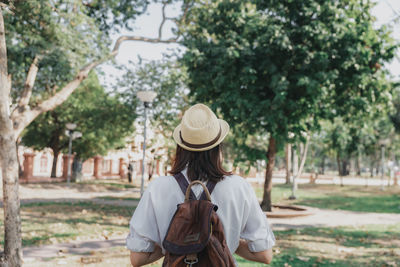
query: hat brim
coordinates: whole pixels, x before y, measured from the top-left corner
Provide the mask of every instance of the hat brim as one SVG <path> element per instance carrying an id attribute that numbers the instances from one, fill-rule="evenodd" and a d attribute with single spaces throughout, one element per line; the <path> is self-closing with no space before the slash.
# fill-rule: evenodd
<path id="1" fill-rule="evenodd" d="M 175 129 L 173 133 L 173 137 L 176 143 L 183 148 L 190 151 L 204 151 L 209 150 L 215 147 L 221 143 L 229 132 L 230 126 L 229 128 L 229 124 L 225 121 L 221 119 L 218 119 L 221 129 L 221 135 L 219 139 L 213 144 L 207 147 L 201 148 L 192 148 L 187 146 L 183 144 L 179 134 L 181 129 L 181 124 L 178 125 Z"/>

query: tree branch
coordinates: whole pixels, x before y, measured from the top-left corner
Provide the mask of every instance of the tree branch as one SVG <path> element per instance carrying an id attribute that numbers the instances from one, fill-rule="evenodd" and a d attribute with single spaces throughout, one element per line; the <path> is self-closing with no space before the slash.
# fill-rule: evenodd
<path id="1" fill-rule="evenodd" d="M 121 43 L 127 41 L 137 41 L 151 43 L 163 43 L 168 44 L 177 42 L 178 37 L 167 39 L 162 39 L 162 29 L 165 23 L 165 21 L 169 19 L 165 14 L 166 2 L 163 2 L 162 15 L 163 17 L 159 29 L 159 36 L 156 38 L 149 38 L 141 36 L 131 36 L 125 35 L 119 37 L 110 53 L 106 56 L 90 63 L 80 69 L 73 80 L 71 81 L 59 91 L 51 97 L 38 104 L 38 105 L 30 110 L 29 109 L 19 108 L 28 105 L 37 72 L 37 60 L 35 59 L 30 68 L 24 90 L 17 108 L 12 112 L 11 117 L 13 122 L 13 126 L 16 136 L 20 135 L 24 128 L 28 126 L 34 119 L 42 113 L 53 109 L 64 102 L 89 74 L 90 71 L 99 65 L 115 57 L 118 53 Z M 184 15 L 183 17 L 185 17 L 190 5 L 186 5 Z"/>
<path id="2" fill-rule="evenodd" d="M 158 34 L 158 38 L 161 39 L 162 37 L 162 29 L 166 21 L 166 16 L 165 11 L 167 4 L 167 2 L 164 2 L 162 8 L 162 20 L 159 27 Z"/>
<path id="3" fill-rule="evenodd" d="M 400 16 L 400 12 L 396 10 L 388 0 L 385 0 L 385 2 L 392 10 L 395 14 L 395 15 Z"/>
<path id="4" fill-rule="evenodd" d="M 22 93 L 18 103 L 17 109 L 24 109 L 25 107 L 29 102 L 30 98 L 32 94 L 32 90 L 35 82 L 38 70 L 38 66 L 39 56 L 35 56 L 35 57 L 29 69 L 25 83 L 23 92 Z"/>
<path id="5" fill-rule="evenodd" d="M 54 95 L 48 99 L 44 101 L 39 104 L 34 108 L 30 110 L 26 109 L 25 110 L 15 109 L 11 116 L 14 124 L 14 129 L 17 137 L 19 136 L 25 127 L 29 125 L 36 117 L 45 112 L 53 109 L 64 102 L 73 92 L 89 74 L 92 69 L 114 57 L 118 54 L 118 51 L 122 42 L 127 41 L 140 41 L 152 43 L 175 43 L 177 42 L 176 38 L 166 39 L 168 40 L 163 40 L 159 38 L 149 38 L 138 36 L 120 36 L 116 42 L 113 49 L 109 55 L 96 61 L 90 63 L 84 67 L 80 70 L 78 72 L 74 79 L 71 81 L 58 92 Z"/>
<path id="6" fill-rule="evenodd" d="M 9 110 L 10 100 L 9 102 L 11 82 L 10 79 L 11 78 L 8 74 L 7 59 L 7 54 L 5 36 L 5 32 L 3 16 L 3 11 L 0 7 L 0 131 L 4 127 L 9 126 Z"/>

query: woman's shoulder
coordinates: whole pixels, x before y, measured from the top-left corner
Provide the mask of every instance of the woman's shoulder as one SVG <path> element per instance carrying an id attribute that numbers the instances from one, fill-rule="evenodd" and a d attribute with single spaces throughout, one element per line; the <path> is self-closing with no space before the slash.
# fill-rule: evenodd
<path id="1" fill-rule="evenodd" d="M 248 183 L 245 178 L 242 177 L 238 175 L 232 174 L 234 175 L 226 176 L 225 176 L 223 180 L 221 182 L 225 181 L 228 182 L 240 185 L 248 184 Z"/>
<path id="2" fill-rule="evenodd" d="M 219 182 L 220 184 L 221 182 L 221 187 L 227 188 L 231 188 L 235 190 L 247 191 L 252 188 L 248 181 L 246 181 L 246 179 L 240 176 L 236 175 L 231 175 L 229 176 L 225 176 L 224 179 Z"/>
<path id="3" fill-rule="evenodd" d="M 251 186 L 243 177 L 236 175 L 231 175 L 229 176 L 225 176 L 222 180 L 217 183 L 218 187 L 223 188 L 226 190 L 229 188 L 233 190 L 244 190 L 246 191 L 251 188 Z M 148 186 L 148 189 L 152 191 L 165 190 L 169 188 L 177 186 L 177 182 L 173 176 L 159 176 L 150 182 Z"/>
<path id="4" fill-rule="evenodd" d="M 166 186 L 168 186 L 176 182 L 173 176 L 160 176 L 155 178 L 149 183 L 148 188 L 162 188 Z"/>

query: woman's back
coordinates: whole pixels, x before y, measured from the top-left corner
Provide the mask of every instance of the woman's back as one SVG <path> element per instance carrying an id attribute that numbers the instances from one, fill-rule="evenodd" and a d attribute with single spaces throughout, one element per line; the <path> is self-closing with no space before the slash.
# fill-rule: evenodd
<path id="1" fill-rule="evenodd" d="M 262 211 L 252 188 L 244 179 L 225 170 L 222 165 L 222 154 L 221 143 L 229 132 L 229 126 L 227 122 L 218 118 L 208 107 L 202 104 L 197 104 L 188 109 L 182 118 L 182 122 L 176 127 L 173 133 L 173 138 L 177 144 L 175 156 L 170 173 L 174 175 L 183 174 L 189 182 L 199 178 L 216 183 L 215 187 L 211 195 L 211 201 L 218 206 L 217 215 L 222 223 L 226 241 L 231 254 L 235 253 L 249 260 L 269 263 L 273 255 L 271 248 L 275 242 L 274 236 L 268 224 L 266 216 Z M 127 246 L 131 251 L 131 261 L 134 266 L 140 266 L 154 261 L 165 254 L 165 250 L 161 247 L 172 218 L 177 209 L 177 205 L 184 202 L 184 195 L 176 179 L 172 176 L 165 176 L 154 180 L 148 187 L 141 199 L 130 222 L 130 233 L 127 239 Z M 202 192 L 203 188 L 199 185 L 192 188 L 197 199 Z"/>
<path id="2" fill-rule="evenodd" d="M 240 238 L 251 241 L 249 247 L 253 247 L 255 251 L 259 251 L 268 249 L 272 247 L 275 241 L 273 234 L 268 224 L 264 214 L 261 210 L 252 188 L 244 179 L 235 175 L 226 177 L 217 183 L 211 195 L 212 203 L 218 206 L 217 214 L 221 221 L 224 227 L 225 237 L 229 248 L 232 254 L 236 251 Z M 169 224 L 176 210 L 177 205 L 184 202 L 184 196 L 175 178 L 170 176 L 156 178 L 149 186 L 134 214 L 131 220 L 131 234 L 127 240 L 128 248 L 135 251 L 139 250 L 138 245 L 143 249 L 146 239 L 152 240 L 161 245 L 168 229 Z M 191 188 L 198 199 L 203 191 L 201 185 L 196 185 Z M 145 247 L 152 247 L 148 243 Z M 181 172 L 186 176 L 186 171 Z"/>

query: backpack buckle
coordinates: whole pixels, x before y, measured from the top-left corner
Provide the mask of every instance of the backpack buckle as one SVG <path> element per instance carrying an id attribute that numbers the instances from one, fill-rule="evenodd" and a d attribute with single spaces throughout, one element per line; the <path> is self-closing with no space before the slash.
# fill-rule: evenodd
<path id="1" fill-rule="evenodd" d="M 188 265 L 190 267 L 195 264 L 198 263 L 198 259 L 197 254 L 191 254 L 187 255 L 184 259 L 184 263 Z"/>

